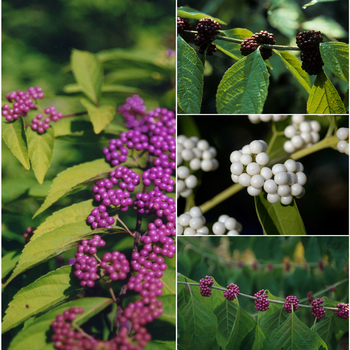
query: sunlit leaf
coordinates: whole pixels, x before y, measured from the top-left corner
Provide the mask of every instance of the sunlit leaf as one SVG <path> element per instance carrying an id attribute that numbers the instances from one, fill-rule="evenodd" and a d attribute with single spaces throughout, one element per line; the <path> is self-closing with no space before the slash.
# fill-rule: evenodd
<path id="1" fill-rule="evenodd" d="M 218 18 L 213 17 L 207 14 L 189 7 L 179 7 L 177 10 L 177 16 L 191 19 L 196 19 L 198 20 L 204 18 L 210 18 L 215 20 L 219 23 L 223 24 L 227 24 L 225 22 Z"/>
<path id="2" fill-rule="evenodd" d="M 300 23 L 303 30 L 312 30 L 315 28 L 326 34 L 335 38 L 343 38 L 347 36 L 347 31 L 337 22 L 332 18 L 330 17 L 322 16 L 320 16 L 316 17 L 311 19 L 311 20 Z"/>
<path id="3" fill-rule="evenodd" d="M 308 7 L 319 3 L 326 2 L 330 2 L 339 1 L 337 0 L 312 0 L 312 1 L 302 6 L 303 10 L 304 9 Z"/>

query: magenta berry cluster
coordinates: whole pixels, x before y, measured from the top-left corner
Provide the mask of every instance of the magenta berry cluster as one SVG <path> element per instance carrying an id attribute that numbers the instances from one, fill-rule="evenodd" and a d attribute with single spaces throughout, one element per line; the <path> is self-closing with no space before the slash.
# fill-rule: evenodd
<path id="1" fill-rule="evenodd" d="M 342 303 L 338 303 L 336 307 L 340 309 L 341 310 L 335 311 L 335 315 L 338 317 L 345 319 L 348 319 L 349 317 L 349 304 Z"/>
<path id="2" fill-rule="evenodd" d="M 206 53 L 211 56 L 215 52 L 217 51 L 216 45 L 212 43 L 213 38 L 212 37 L 218 33 L 221 28 L 220 24 L 216 21 L 210 18 L 204 18 L 199 20 L 197 27 L 197 34 L 194 35 L 194 41 L 195 45 L 199 46 L 199 53 L 202 54 Z"/>
<path id="3" fill-rule="evenodd" d="M 192 26 L 186 18 L 183 18 L 177 17 L 177 33 L 187 42 L 189 41 L 190 37 L 190 35 L 189 34 L 184 31 L 186 30 L 191 30 L 192 28 Z"/>
<path id="4" fill-rule="evenodd" d="M 266 294 L 264 289 L 263 289 L 254 294 L 254 297 L 258 298 L 255 301 L 255 309 L 261 311 L 266 311 L 268 308 L 269 310 L 269 303 L 267 299 L 267 294 Z"/>
<path id="5" fill-rule="evenodd" d="M 31 126 L 32 130 L 36 131 L 40 134 L 43 134 L 50 126 L 50 122 L 56 122 L 64 116 L 61 112 L 57 112 L 54 106 L 51 107 L 49 107 L 44 110 L 44 115 L 41 113 L 37 114 L 35 118 L 33 118 Z"/>
<path id="6" fill-rule="evenodd" d="M 130 271 L 130 266 L 129 262 L 124 254 L 123 254 L 118 251 L 111 252 L 113 253 L 107 252 L 104 254 L 100 263 L 100 267 L 104 276 L 108 276 L 112 281 L 121 280 L 125 279 Z"/>
<path id="7" fill-rule="evenodd" d="M 236 284 L 232 283 L 231 283 L 227 286 L 227 290 L 223 292 L 224 296 L 226 299 L 231 301 L 235 299 L 236 299 L 239 294 L 239 288 Z"/>
<path id="8" fill-rule="evenodd" d="M 241 44 L 241 46 L 240 50 L 242 55 L 246 56 L 255 51 L 259 46 L 259 45 L 264 44 L 274 45 L 276 42 L 274 39 L 274 35 L 273 33 L 269 33 L 266 31 L 261 31 L 258 33 L 253 34 L 250 38 L 245 38 Z M 262 48 L 260 48 L 260 52 L 263 59 L 265 60 L 272 56 L 272 49 Z"/>
<path id="9" fill-rule="evenodd" d="M 24 239 L 25 239 L 25 243 L 29 243 L 30 240 L 33 235 L 35 230 L 36 230 L 36 227 L 28 227 L 27 226 L 26 231 L 23 235 Z"/>
<path id="10" fill-rule="evenodd" d="M 285 300 L 284 309 L 286 312 L 291 313 L 293 308 L 293 312 L 294 311 L 297 311 L 299 307 L 298 305 L 299 301 L 296 296 L 287 296 Z M 293 307 L 292 306 L 293 304 Z"/>
<path id="11" fill-rule="evenodd" d="M 321 298 L 317 298 L 316 300 L 312 300 L 311 302 L 312 310 L 312 315 L 314 318 L 321 319 L 325 316 L 325 311 L 323 307 L 323 302 L 325 301 Z"/>
<path id="12" fill-rule="evenodd" d="M 214 283 L 213 277 L 207 276 L 204 278 L 200 279 L 199 284 L 200 282 L 200 294 L 205 297 L 210 297 L 212 293 L 212 289 L 210 288 Z"/>

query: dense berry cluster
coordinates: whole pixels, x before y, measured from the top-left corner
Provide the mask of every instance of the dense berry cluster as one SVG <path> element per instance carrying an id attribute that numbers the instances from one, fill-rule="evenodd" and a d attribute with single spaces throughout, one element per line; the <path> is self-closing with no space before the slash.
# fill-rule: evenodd
<path id="1" fill-rule="evenodd" d="M 256 124 L 257 124 L 260 122 L 267 122 L 272 121 L 276 122 L 284 120 L 289 116 L 285 115 L 281 115 L 273 114 L 275 115 L 263 114 L 252 114 L 247 116 L 251 123 Z"/>
<path id="2" fill-rule="evenodd" d="M 312 315 L 314 318 L 321 319 L 324 317 L 326 312 L 325 311 L 323 308 L 323 304 L 324 300 L 320 298 L 315 299 L 317 300 L 312 300 L 311 302 L 311 306 L 313 307 L 312 311 Z"/>
<path id="3" fill-rule="evenodd" d="M 319 133 L 321 129 L 320 123 L 316 120 L 306 120 L 304 115 L 293 115 L 291 119 L 291 125 L 287 126 L 284 131 L 284 135 L 289 139 L 284 144 L 284 150 L 289 153 L 294 153 L 294 152 L 303 148 L 309 147 L 319 141 L 320 137 Z"/>
<path id="4" fill-rule="evenodd" d="M 36 230 L 36 227 L 28 227 L 27 226 L 26 231 L 23 235 L 24 239 L 25 239 L 25 243 L 28 243 L 33 235 L 35 230 Z"/>
<path id="5" fill-rule="evenodd" d="M 299 307 L 298 305 L 299 301 L 296 296 L 287 296 L 285 300 L 284 309 L 286 312 L 291 313 L 293 309 L 293 311 L 297 311 Z"/>
<path id="6" fill-rule="evenodd" d="M 268 308 L 269 310 L 269 302 L 267 299 L 267 294 L 266 294 L 264 289 L 263 289 L 254 294 L 254 297 L 258 298 L 255 301 L 255 309 L 261 311 L 266 311 Z"/>
<path id="7" fill-rule="evenodd" d="M 239 235 L 242 230 L 242 226 L 236 219 L 225 214 L 222 214 L 218 219 L 218 221 L 213 224 L 212 230 L 215 235 L 225 235 L 232 236 Z"/>
<path id="8" fill-rule="evenodd" d="M 236 284 L 232 283 L 231 283 L 227 286 L 227 290 L 223 292 L 224 296 L 226 299 L 231 301 L 237 298 L 239 294 L 239 288 Z"/>
<path id="9" fill-rule="evenodd" d="M 337 138 L 340 140 L 337 144 L 337 148 L 340 153 L 344 153 L 347 155 L 349 155 L 349 128 L 347 128 L 341 127 L 343 128 L 339 128 L 336 133 Z"/>
<path id="10" fill-rule="evenodd" d="M 311 30 L 298 33 L 296 40 L 297 45 L 302 51 L 301 55 L 302 65 L 302 69 L 306 71 L 309 75 L 316 75 L 322 71 L 322 67 L 324 64 L 322 60 L 319 48 L 319 44 L 323 41 L 323 38 L 320 31 Z"/>
<path id="11" fill-rule="evenodd" d="M 241 46 L 240 50 L 242 55 L 246 56 L 255 51 L 259 46 L 259 45 L 264 44 L 274 45 L 276 42 L 274 39 L 274 34 L 270 33 L 266 31 L 261 31 L 258 33 L 253 34 L 250 38 L 245 38 L 241 44 Z M 262 48 L 260 48 L 260 52 L 263 59 L 265 60 L 272 56 L 272 49 Z"/>
<path id="12" fill-rule="evenodd" d="M 349 304 L 342 303 L 338 303 L 336 307 L 340 309 L 341 310 L 335 311 L 335 315 L 338 317 L 345 319 L 348 319 L 349 317 Z"/>
<path id="13" fill-rule="evenodd" d="M 191 174 L 191 170 L 195 171 L 200 169 L 206 172 L 216 170 L 219 166 L 218 162 L 215 158 L 217 154 L 216 149 L 209 145 L 208 141 L 194 137 L 187 138 L 185 135 L 178 135 L 177 140 L 177 175 L 178 179 L 177 184 L 177 197 L 187 197 L 191 194 L 194 187 L 196 187 L 198 181 L 195 175 Z M 188 162 L 188 166 L 182 165 L 184 162 Z"/>
<path id="14" fill-rule="evenodd" d="M 221 28 L 220 24 L 216 21 L 210 18 L 204 18 L 200 19 L 196 29 L 197 29 L 197 34 L 194 35 L 194 41 L 195 45 L 199 46 L 199 53 L 202 54 L 206 53 L 210 55 L 217 51 L 216 45 L 212 43 L 212 37 L 218 33 Z"/>
<path id="15" fill-rule="evenodd" d="M 303 187 L 307 180 L 306 176 L 303 172 L 303 165 L 299 162 L 289 159 L 283 164 L 275 164 L 271 169 L 265 166 L 269 161 L 269 156 L 265 153 L 267 146 L 265 142 L 261 140 L 256 140 L 245 146 L 241 150 L 232 152 L 230 158 L 232 163 L 230 169 L 233 182 L 238 183 L 244 187 L 247 187 L 247 192 L 252 196 L 257 196 L 264 190 L 267 194 L 267 200 L 271 203 L 276 203 L 280 202 L 284 205 L 288 205 L 292 202 L 293 197 L 300 198 L 304 195 L 305 191 Z"/>
<path id="16" fill-rule="evenodd" d="M 210 297 L 212 293 L 212 289 L 210 288 L 214 283 L 213 277 L 207 276 L 204 278 L 200 279 L 199 284 L 200 282 L 200 294 L 205 297 Z"/>
<path id="17" fill-rule="evenodd" d="M 189 41 L 190 37 L 190 35 L 184 31 L 187 30 L 192 30 L 192 26 L 186 18 L 183 18 L 177 17 L 177 33 L 187 42 Z"/>
<path id="18" fill-rule="evenodd" d="M 208 235 L 209 231 L 208 227 L 204 226 L 207 221 L 203 215 L 202 211 L 199 207 L 195 206 L 190 209 L 189 211 L 182 214 L 177 218 L 176 231 L 177 235 Z"/>

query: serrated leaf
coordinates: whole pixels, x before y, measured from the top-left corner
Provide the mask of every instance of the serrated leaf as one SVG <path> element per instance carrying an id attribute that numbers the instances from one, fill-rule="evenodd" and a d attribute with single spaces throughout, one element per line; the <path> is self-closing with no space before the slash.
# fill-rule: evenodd
<path id="1" fill-rule="evenodd" d="M 65 225 L 43 234 L 26 244 L 19 261 L 15 269 L 5 285 L 12 281 L 16 276 L 30 268 L 35 266 L 72 248 L 78 245 L 80 241 L 95 234 L 104 234 L 118 231 L 115 229 L 103 229 L 91 230 L 90 226 L 87 225 L 86 220 Z"/>
<path id="2" fill-rule="evenodd" d="M 163 296 L 170 295 L 175 295 L 176 291 L 176 282 L 174 277 L 176 272 L 175 268 L 170 266 L 168 266 L 167 270 L 164 271 L 161 280 L 163 283 L 163 289 L 162 287 L 163 295 L 162 293 Z"/>
<path id="3" fill-rule="evenodd" d="M 322 72 L 318 74 L 315 81 L 308 99 L 307 104 L 307 112 L 310 114 L 345 114 L 347 113 L 343 103 L 337 91 L 334 86 L 325 73 L 326 72 Z"/>
<path id="4" fill-rule="evenodd" d="M 164 304 L 162 306 L 163 312 L 159 319 L 163 321 L 168 322 L 174 325 L 176 324 L 176 302 L 175 304 L 176 299 L 175 294 L 173 295 L 164 295 L 156 298 Z"/>
<path id="5" fill-rule="evenodd" d="M 188 114 L 196 114 L 200 113 L 203 91 L 203 65 L 193 48 L 186 43 L 179 35 L 177 39 L 177 96 L 179 108 Z"/>
<path id="6" fill-rule="evenodd" d="M 20 118 L 12 122 L 8 122 L 2 117 L 2 136 L 5 143 L 8 147 L 12 153 L 20 162 L 26 170 L 30 170 L 30 165 L 27 144 L 26 135 L 25 133 L 23 120 L 20 116 Z"/>
<path id="7" fill-rule="evenodd" d="M 269 315 L 268 316 L 261 320 L 260 325 L 261 328 L 268 338 L 269 337 L 272 336 L 271 335 L 275 330 L 277 328 L 287 319 L 286 312 L 285 313 L 282 305 L 279 305 L 279 310 Z"/>
<path id="8" fill-rule="evenodd" d="M 45 175 L 50 165 L 52 157 L 54 145 L 54 133 L 53 128 L 49 127 L 43 134 L 39 134 L 35 131 L 28 127 L 26 131 L 28 146 L 28 150 L 29 156 L 31 163 L 35 176 L 40 184 L 42 184 L 44 180 Z"/>
<path id="9" fill-rule="evenodd" d="M 287 68 L 300 84 L 307 92 L 309 95 L 311 91 L 310 85 L 310 81 L 307 73 L 301 68 L 301 64 L 299 60 L 293 55 L 286 51 L 282 51 L 280 52 L 277 50 L 273 50 L 281 59 Z"/>
<path id="10" fill-rule="evenodd" d="M 227 24 L 225 22 L 218 18 L 213 17 L 207 14 L 189 7 L 179 7 L 177 10 L 177 16 L 180 17 L 188 18 L 192 19 L 196 19 L 198 20 L 204 18 L 210 18 L 215 20 L 219 23 L 223 24 Z"/>
<path id="11" fill-rule="evenodd" d="M 236 315 L 236 319 L 227 344 L 227 349 L 239 349 L 241 344 L 243 340 L 250 331 L 254 328 L 255 324 L 255 322 L 253 318 L 246 312 L 240 307 L 238 306 L 237 312 Z"/>
<path id="12" fill-rule="evenodd" d="M 110 105 L 105 105 L 96 107 L 86 99 L 81 99 L 81 101 L 82 105 L 86 108 L 90 119 L 93 125 L 94 131 L 97 135 L 113 120 L 115 113 L 116 115 L 116 108 Z"/>
<path id="13" fill-rule="evenodd" d="M 192 349 L 199 348 L 203 350 L 209 350 L 215 338 L 218 327 L 217 324 L 217 320 L 214 313 L 210 309 L 203 305 L 194 298 L 192 294 L 191 295 L 188 304 L 181 311 L 186 324 L 186 329 L 178 339 L 178 343 L 186 349 Z"/>
<path id="14" fill-rule="evenodd" d="M 254 197 L 256 211 L 262 228 L 265 235 L 305 235 L 306 233 L 304 225 L 295 201 L 294 198 L 290 205 L 286 206 L 282 205 L 280 202 L 273 204 L 268 202 L 266 194 L 262 192 L 259 196 Z"/>
<path id="15" fill-rule="evenodd" d="M 242 57 L 240 50 L 240 44 L 238 43 L 229 42 L 222 40 L 218 39 L 214 41 L 214 43 L 218 49 L 227 55 L 231 57 L 236 60 L 240 60 Z M 228 30 L 223 30 L 222 33 L 224 33 L 227 37 L 232 38 L 243 40 L 243 39 L 251 37 L 253 34 L 252 32 L 246 29 L 242 28 L 236 28 Z"/>
<path id="16" fill-rule="evenodd" d="M 30 317 L 44 311 L 62 301 L 77 293 L 77 291 L 80 287 L 79 282 L 77 278 L 71 278 L 72 266 L 64 266 L 41 277 L 34 282 L 23 288 L 18 291 L 9 305 L 2 323 L 2 331 L 3 333 L 20 324 Z"/>
<path id="17" fill-rule="evenodd" d="M 338 42 L 328 42 L 326 43 L 321 43 L 320 48 L 322 59 L 325 65 L 334 75 L 343 80 L 349 83 L 349 45 L 344 43 Z"/>
<path id="18" fill-rule="evenodd" d="M 104 309 L 114 301 L 112 299 L 95 297 L 96 298 L 84 298 L 68 302 L 59 306 L 43 315 L 39 317 L 31 324 L 27 327 L 21 330 L 14 338 L 9 346 L 9 350 L 45 350 L 51 347 L 54 349 L 52 342 L 48 343 L 48 338 L 47 334 L 51 328 L 51 324 L 55 319 L 58 314 L 63 314 L 63 312 L 71 307 L 84 307 L 84 313 L 77 315 L 75 322 L 80 325 Z"/>
<path id="19" fill-rule="evenodd" d="M 284 349 L 282 350 L 305 349 L 313 349 L 318 350 L 320 346 L 325 345 L 323 341 L 318 337 L 317 337 L 316 333 L 311 331 L 308 326 L 298 319 L 294 311 L 281 326 L 274 330 L 274 332 L 271 336 L 267 345 L 269 350 L 277 350 Z"/>
<path id="20" fill-rule="evenodd" d="M 20 251 L 11 251 L 2 257 L 1 262 L 1 274 L 2 279 L 6 277 L 7 276 L 9 272 L 13 270 L 20 257 Z"/>
<path id="21" fill-rule="evenodd" d="M 312 1 L 302 6 L 303 10 L 304 9 L 310 6 L 314 5 L 318 3 L 326 2 L 330 2 L 339 1 L 337 0 L 312 0 Z"/>
<path id="22" fill-rule="evenodd" d="M 103 82 L 103 71 L 102 64 L 96 55 L 92 53 L 85 51 L 81 51 L 74 49 L 71 55 L 71 66 L 76 82 L 80 85 L 81 89 L 86 96 L 97 106 L 100 95 Z"/>
<path id="23" fill-rule="evenodd" d="M 249 332 L 243 340 L 240 347 L 240 350 L 263 350 L 265 349 L 264 344 L 267 338 L 260 326 L 259 323 L 256 323 L 255 327 Z"/>
<path id="24" fill-rule="evenodd" d="M 103 159 L 98 159 L 93 161 L 80 164 L 67 169 L 57 175 L 57 176 L 53 181 L 52 185 L 49 191 L 49 193 L 44 202 L 38 210 L 34 215 L 33 218 L 41 213 L 48 208 L 59 199 L 97 180 L 98 175 L 102 173 L 107 173 L 111 169 L 109 164 Z M 101 176 L 105 176 L 105 174 Z"/>
<path id="25" fill-rule="evenodd" d="M 246 57 L 245 57 L 236 63 L 226 71 L 219 85 L 216 97 L 216 106 L 219 114 L 255 114 L 262 113 L 263 107 L 268 93 L 269 79 L 267 69 L 259 50 L 257 50 Z"/>
<path id="26" fill-rule="evenodd" d="M 181 310 L 177 309 L 177 339 L 186 329 L 186 324 L 181 312 L 179 311 Z"/>

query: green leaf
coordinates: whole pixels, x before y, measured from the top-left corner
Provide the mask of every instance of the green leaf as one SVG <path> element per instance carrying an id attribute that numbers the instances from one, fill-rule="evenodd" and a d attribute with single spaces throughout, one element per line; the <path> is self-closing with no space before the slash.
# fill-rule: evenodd
<path id="1" fill-rule="evenodd" d="M 59 199 L 81 188 L 86 186 L 91 183 L 98 180 L 101 176 L 105 176 L 107 172 L 111 169 L 109 164 L 103 159 L 98 159 L 93 161 L 80 164 L 67 169 L 57 175 L 57 176 L 53 181 L 52 185 L 49 191 L 49 193 L 44 202 L 38 210 L 34 215 L 33 218 L 41 213 L 48 208 Z M 105 175 L 97 176 L 102 173 L 105 172 Z"/>
<path id="2" fill-rule="evenodd" d="M 35 131 L 30 128 L 26 129 L 29 156 L 35 176 L 40 184 L 42 184 L 44 180 L 45 175 L 50 165 L 52 157 L 54 145 L 54 133 L 53 128 L 49 128 L 43 134 L 39 134 Z"/>
<path id="3" fill-rule="evenodd" d="M 294 311 L 283 324 L 275 330 L 270 339 L 267 345 L 269 350 L 284 350 L 301 349 L 318 350 L 320 346 L 325 343 L 317 337 L 317 333 L 310 330 L 308 326 L 298 319 Z"/>
<path id="4" fill-rule="evenodd" d="M 163 283 L 163 290 L 162 288 L 163 294 L 162 293 L 163 296 L 170 295 L 175 295 L 176 293 L 176 282 L 174 277 L 176 272 L 175 268 L 170 266 L 168 266 L 167 270 L 164 271 L 161 280 Z"/>
<path id="5" fill-rule="evenodd" d="M 177 16 L 180 17 L 188 18 L 192 19 L 196 19 L 198 20 L 204 18 L 210 18 L 216 20 L 218 23 L 225 24 L 227 23 L 218 18 L 213 17 L 207 14 L 189 7 L 179 7 L 177 10 Z"/>
<path id="6" fill-rule="evenodd" d="M 267 197 L 265 193 L 262 193 L 258 196 L 254 197 L 255 202 L 255 206 L 259 220 L 265 235 L 305 235 L 306 233 L 304 225 L 296 204 L 294 199 L 291 204 L 287 206 L 285 206 L 280 203 L 273 204 L 268 202 Z"/>
<path id="7" fill-rule="evenodd" d="M 176 324 L 176 305 L 175 303 L 176 299 L 175 294 L 173 295 L 168 295 L 157 297 L 157 300 L 161 301 L 163 304 L 162 306 L 163 312 L 159 319 L 160 320 L 168 322 L 174 325 Z"/>
<path id="8" fill-rule="evenodd" d="M 343 103 L 337 91 L 323 70 L 322 72 L 318 74 L 315 81 L 308 99 L 307 104 L 307 112 L 310 114 L 345 114 L 347 113 Z"/>
<path id="9" fill-rule="evenodd" d="M 74 49 L 71 55 L 71 66 L 76 82 L 80 85 L 81 89 L 86 96 L 97 106 L 100 95 L 103 82 L 103 70 L 102 65 L 98 58 L 95 54 L 85 51 L 81 51 Z"/>
<path id="10" fill-rule="evenodd" d="M 241 344 L 243 340 L 247 335 L 254 327 L 255 326 L 255 322 L 253 318 L 246 312 L 240 307 L 238 306 L 235 323 L 233 328 L 230 334 L 230 336 L 229 340 L 227 344 L 227 349 L 239 349 Z"/>
<path id="11" fill-rule="evenodd" d="M 71 307 L 84 307 L 84 313 L 78 314 L 75 320 L 76 324 L 81 325 L 96 314 L 100 312 L 108 306 L 113 303 L 113 299 L 96 297 L 94 298 L 84 298 L 71 301 L 59 306 L 39 317 L 27 327 L 23 328 L 15 337 L 12 341 L 9 347 L 9 350 L 39 350 L 54 349 L 52 342 L 48 343 L 48 337 L 47 333 L 51 330 L 51 324 L 55 319 L 58 314 L 63 314 L 63 312 Z"/>
<path id="12" fill-rule="evenodd" d="M 2 323 L 2 332 L 5 332 L 14 327 L 20 324 L 30 317 L 44 311 L 62 301 L 77 293 L 80 288 L 79 282 L 77 278 L 72 278 L 72 266 L 64 266 L 41 277 L 34 282 L 19 290 L 9 305 Z"/>
<path id="13" fill-rule="evenodd" d="M 326 2 L 330 2 L 339 1 L 337 0 L 312 0 L 312 1 L 302 6 L 303 10 L 304 9 L 308 7 L 319 3 Z"/>
<path id="14" fill-rule="evenodd" d="M 102 92 L 114 92 L 126 94 L 128 95 L 133 94 L 142 94 L 143 90 L 133 87 L 121 85 L 113 84 L 109 84 L 107 85 L 103 85 L 101 89 Z M 64 86 L 63 91 L 67 93 L 75 93 L 82 92 L 81 86 L 77 84 L 68 84 Z"/>
<path id="15" fill-rule="evenodd" d="M 177 38 L 177 68 L 178 72 L 177 77 L 177 93 L 178 105 L 186 114 L 196 114 L 200 113 L 203 90 L 203 65 L 193 48 L 186 43 L 179 35 Z"/>
<path id="16" fill-rule="evenodd" d="M 335 20 L 331 17 L 323 16 L 319 16 L 317 17 L 310 19 L 312 20 L 306 21 L 301 23 L 301 28 L 304 30 L 313 30 L 314 28 L 318 28 L 322 33 L 326 33 L 326 34 L 335 38 L 343 38 L 347 37 L 348 34 L 346 30 Z"/>
<path id="17" fill-rule="evenodd" d="M 86 99 L 81 99 L 81 101 L 82 105 L 86 108 L 90 119 L 93 125 L 94 131 L 97 135 L 113 120 L 115 113 L 116 115 L 116 110 L 114 106 L 109 105 L 105 105 L 96 107 L 90 102 Z"/>
<path id="18" fill-rule="evenodd" d="M 282 305 L 277 305 L 279 306 L 279 310 L 273 313 L 261 320 L 260 325 L 262 330 L 267 337 L 270 337 L 274 332 L 287 318 L 287 314 L 288 313 L 284 312 L 284 309 Z M 270 303 L 270 307 L 271 305 L 273 303 Z"/>
<path id="19" fill-rule="evenodd" d="M 181 310 L 177 309 L 177 339 L 186 329 L 186 324 L 181 312 L 179 311 Z"/>
<path id="20" fill-rule="evenodd" d="M 148 343 L 144 350 L 174 350 L 176 349 L 176 345 L 175 341 L 165 341 L 157 340 L 153 340 L 149 342 Z"/>
<path id="21" fill-rule="evenodd" d="M 260 326 L 259 323 L 256 323 L 255 327 L 248 333 L 242 342 L 240 348 L 240 350 L 264 350 L 264 342 L 265 342 L 267 338 Z"/>
<path id="22" fill-rule="evenodd" d="M 9 272 L 13 270 L 20 257 L 20 252 L 18 251 L 11 251 L 2 257 L 1 262 L 1 274 L 2 279 L 6 277 L 7 276 Z"/>
<path id="23" fill-rule="evenodd" d="M 240 60 L 242 57 L 240 50 L 240 44 L 238 43 L 229 42 L 222 40 L 218 40 L 220 39 L 214 41 L 214 43 L 220 51 L 231 57 L 236 60 Z M 233 29 L 221 31 L 228 37 L 242 40 L 250 37 L 254 34 L 252 32 L 246 29 L 242 28 L 235 28 Z"/>
<path id="24" fill-rule="evenodd" d="M 219 344 L 224 350 L 226 346 L 230 337 L 230 334 L 233 328 L 235 322 L 238 309 L 238 305 L 234 302 L 231 302 L 226 299 L 223 303 L 221 303 L 218 307 L 214 309 L 214 314 L 216 315 L 218 322 L 218 327 L 217 340 Z"/>
<path id="25" fill-rule="evenodd" d="M 178 339 L 178 343 L 186 349 L 192 349 L 199 348 L 202 350 L 209 350 L 215 338 L 218 327 L 215 315 L 210 309 L 203 305 L 195 299 L 191 293 L 188 303 L 181 311 L 186 324 L 186 329 Z"/>
<path id="26" fill-rule="evenodd" d="M 330 42 L 326 43 L 322 43 L 320 46 L 320 50 L 323 61 L 325 65 L 334 75 L 343 80 L 349 83 L 349 45 L 344 43 L 338 42 Z"/>
<path id="27" fill-rule="evenodd" d="M 293 55 L 286 51 L 282 51 L 280 52 L 277 50 L 273 50 L 281 59 L 287 68 L 300 84 L 307 92 L 309 95 L 311 91 L 310 85 L 310 81 L 307 73 L 301 68 L 301 64 L 297 57 Z"/>
<path id="28" fill-rule="evenodd" d="M 226 71 L 219 85 L 216 97 L 216 103 L 218 114 L 255 114 L 262 113 L 263 107 L 268 93 L 269 79 L 267 69 L 259 50 L 257 50 L 236 63 Z"/>
<path id="29" fill-rule="evenodd" d="M 30 170 L 30 165 L 28 153 L 26 136 L 24 128 L 23 118 L 20 118 L 12 122 L 8 122 L 2 117 L 2 136 L 5 143 L 11 151 L 15 157 L 19 160 L 26 170 Z"/>

